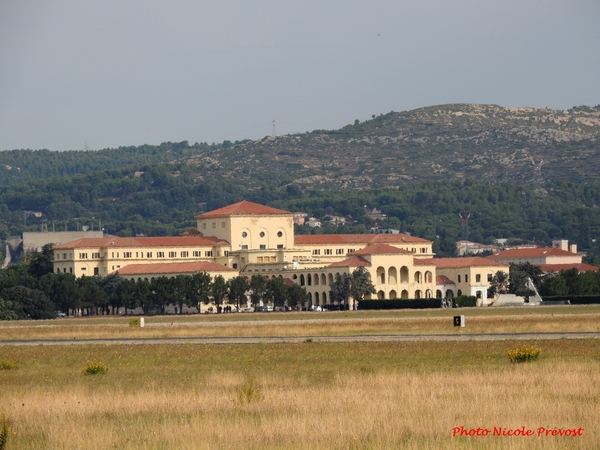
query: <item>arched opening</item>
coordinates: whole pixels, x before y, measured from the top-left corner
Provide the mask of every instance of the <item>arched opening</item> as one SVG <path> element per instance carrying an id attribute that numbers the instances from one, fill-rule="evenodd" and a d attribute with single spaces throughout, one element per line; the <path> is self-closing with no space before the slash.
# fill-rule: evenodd
<path id="1" fill-rule="evenodd" d="M 425 274 L 425 282 L 427 283 L 431 283 L 432 281 L 432 273 L 431 271 L 427 271 Z"/>
<path id="2" fill-rule="evenodd" d="M 462 291 L 459 289 L 457 292 L 457 296 L 462 296 Z"/>
<path id="3" fill-rule="evenodd" d="M 436 289 L 436 298 L 442 298 L 442 291 L 438 289 L 437 291 Z"/>
<path id="4" fill-rule="evenodd" d="M 449 289 L 446 292 L 446 298 L 452 298 L 454 297 L 454 293 L 453 290 Z"/>
<path id="5" fill-rule="evenodd" d="M 308 295 L 308 301 L 309 306 L 313 304 L 313 298 L 312 293 L 309 292 Z"/>
<path id="6" fill-rule="evenodd" d="M 292 279 L 295 280 L 298 278 L 297 274 L 293 274 Z"/>
<path id="7" fill-rule="evenodd" d="M 388 283 L 392 285 L 398 284 L 397 283 L 397 269 L 393 266 L 388 269 Z"/>
<path id="8" fill-rule="evenodd" d="M 415 293 L 415 299 L 420 299 L 422 298 L 422 294 L 421 290 L 416 290 Z"/>
<path id="9" fill-rule="evenodd" d="M 407 290 L 402 290 L 401 294 L 401 298 L 404 299 L 408 299 L 409 297 L 409 295 Z"/>
<path id="10" fill-rule="evenodd" d="M 333 283 L 334 277 L 333 279 L 333 274 L 329 273 L 327 277 L 328 277 L 328 285 L 332 285 Z"/>
<path id="11" fill-rule="evenodd" d="M 385 284 L 385 270 L 382 266 L 378 267 L 376 273 L 377 275 L 377 279 L 380 284 Z"/>
<path id="12" fill-rule="evenodd" d="M 321 275 L 321 284 L 323 285 L 327 285 L 326 278 L 326 276 L 323 272 Z"/>
<path id="13" fill-rule="evenodd" d="M 380 290 L 381 291 L 378 291 L 377 295 L 378 299 L 383 299 L 385 298 L 385 294 L 384 291 Z"/>
<path id="14" fill-rule="evenodd" d="M 318 292 L 316 292 L 315 295 L 315 303 L 316 305 L 320 305 L 320 297 Z"/>
<path id="15" fill-rule="evenodd" d="M 478 290 L 477 292 L 476 290 L 476 297 L 477 299 L 481 299 L 482 297 L 482 292 Z"/>
<path id="16" fill-rule="evenodd" d="M 409 271 L 407 267 L 405 266 L 403 266 L 400 270 L 400 282 L 403 283 L 408 283 L 409 281 Z"/>
<path id="17" fill-rule="evenodd" d="M 304 274 L 301 274 L 300 277 L 300 284 L 301 286 L 305 286 L 305 279 Z"/>
<path id="18" fill-rule="evenodd" d="M 432 298 L 432 291 L 429 289 L 427 289 L 425 293 L 425 297 L 428 298 Z"/>
<path id="19" fill-rule="evenodd" d="M 326 304 L 327 300 L 327 293 L 325 292 L 323 292 L 322 295 L 323 304 Z"/>
<path id="20" fill-rule="evenodd" d="M 307 285 L 310 286 L 312 285 L 312 278 L 311 274 L 308 274 L 307 277 Z"/>
<path id="21" fill-rule="evenodd" d="M 318 285 L 319 285 L 320 278 L 318 274 L 315 274 L 313 277 L 315 286 Z"/>
<path id="22" fill-rule="evenodd" d="M 420 271 L 416 271 L 414 277 L 414 282 L 417 283 L 422 283 L 422 273 Z"/>
<path id="23" fill-rule="evenodd" d="M 395 290 L 391 290 L 389 293 L 389 299 L 395 299 L 397 298 L 397 294 Z"/>

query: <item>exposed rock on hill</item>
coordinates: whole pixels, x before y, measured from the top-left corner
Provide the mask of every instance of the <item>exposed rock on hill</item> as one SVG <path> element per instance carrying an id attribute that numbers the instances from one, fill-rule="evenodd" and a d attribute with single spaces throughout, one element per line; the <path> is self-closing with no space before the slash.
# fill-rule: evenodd
<path id="1" fill-rule="evenodd" d="M 560 180 L 583 182 L 600 180 L 600 107 L 578 107 L 568 110 L 524 108 L 505 108 L 494 105 L 450 104 L 423 108 L 399 113 L 393 112 L 334 131 L 318 130 L 310 133 L 266 138 L 237 145 L 231 148 L 194 157 L 189 160 L 207 170 L 218 170 L 224 177 L 239 179 L 271 179 L 278 185 L 292 182 L 302 187 L 358 189 L 396 185 L 409 182 L 464 177 L 475 178 L 490 184 L 509 182 L 535 187 L 547 181 Z"/>

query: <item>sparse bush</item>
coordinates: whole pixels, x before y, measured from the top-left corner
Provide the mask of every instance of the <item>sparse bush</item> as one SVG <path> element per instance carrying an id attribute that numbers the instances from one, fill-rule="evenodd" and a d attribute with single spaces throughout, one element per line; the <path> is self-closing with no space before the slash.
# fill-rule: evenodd
<path id="1" fill-rule="evenodd" d="M 456 308 L 465 307 L 475 307 L 477 303 L 477 298 L 474 296 L 468 296 L 462 295 L 464 296 L 458 296 L 453 298 L 454 307 Z"/>
<path id="2" fill-rule="evenodd" d="M 531 346 L 527 346 L 520 348 L 520 347 L 513 350 L 509 350 L 508 353 L 509 360 L 513 363 L 517 363 L 528 362 L 532 361 L 537 360 L 541 352 L 541 349 Z"/>
<path id="3" fill-rule="evenodd" d="M 88 362 L 87 367 L 83 370 L 83 374 L 86 375 L 90 375 L 103 374 L 107 373 L 108 369 L 108 366 L 102 363 L 91 361 L 93 362 Z"/>
<path id="4" fill-rule="evenodd" d="M 6 414 L 4 411 L 2 414 L 2 426 L 0 430 L 0 450 L 4 450 L 8 439 L 8 435 L 10 434 L 10 427 L 8 426 L 8 422 L 6 418 Z"/>
<path id="5" fill-rule="evenodd" d="M 140 318 L 130 318 L 129 321 L 129 326 L 132 327 L 140 327 Z"/>
<path id="6" fill-rule="evenodd" d="M 260 390 L 255 384 L 254 378 L 251 378 L 245 385 L 238 388 L 238 401 L 243 404 L 244 402 L 249 404 L 253 402 L 257 402 L 261 400 L 261 395 Z"/>
<path id="7" fill-rule="evenodd" d="M 373 367 L 369 366 L 361 366 L 360 368 L 360 372 L 363 374 L 373 374 L 375 373 L 375 369 Z"/>
<path id="8" fill-rule="evenodd" d="M 13 361 L 6 361 L 2 360 L 4 361 L 0 361 L 0 370 L 15 370 L 19 368 L 19 365 Z"/>

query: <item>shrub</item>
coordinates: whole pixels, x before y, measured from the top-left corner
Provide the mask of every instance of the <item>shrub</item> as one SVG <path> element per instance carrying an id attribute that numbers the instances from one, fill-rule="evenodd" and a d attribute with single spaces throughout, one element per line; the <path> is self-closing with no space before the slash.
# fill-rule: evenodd
<path id="1" fill-rule="evenodd" d="M 88 362 L 87 367 L 83 370 L 83 374 L 85 375 L 89 375 L 104 374 L 108 371 L 108 366 L 102 363 L 91 361 L 93 362 Z"/>
<path id="2" fill-rule="evenodd" d="M 537 360 L 541 352 L 541 349 L 532 346 L 519 348 L 512 350 L 507 351 L 510 362 L 515 363 L 519 363 L 532 361 Z"/>
<path id="3" fill-rule="evenodd" d="M 132 327 L 140 327 L 140 318 L 130 318 L 129 321 L 129 326 Z"/>
<path id="4" fill-rule="evenodd" d="M 251 378 L 246 385 L 242 386 L 238 389 L 238 401 L 243 404 L 244 403 L 250 403 L 260 401 L 261 398 L 260 389 L 255 385 L 254 378 Z"/>
<path id="5" fill-rule="evenodd" d="M 2 426 L 0 430 L 0 450 L 4 450 L 8 439 L 8 435 L 10 434 L 10 427 L 8 426 L 8 422 L 6 418 L 6 414 L 4 411 L 2 414 Z"/>
<path id="6" fill-rule="evenodd" d="M 454 307 L 456 308 L 463 307 L 472 307 L 476 306 L 477 302 L 477 298 L 474 296 L 468 296 L 462 295 L 464 296 L 460 296 L 453 298 Z"/>
<path id="7" fill-rule="evenodd" d="M 19 365 L 16 363 L 12 361 L 0 361 L 0 370 L 15 370 L 19 368 Z"/>

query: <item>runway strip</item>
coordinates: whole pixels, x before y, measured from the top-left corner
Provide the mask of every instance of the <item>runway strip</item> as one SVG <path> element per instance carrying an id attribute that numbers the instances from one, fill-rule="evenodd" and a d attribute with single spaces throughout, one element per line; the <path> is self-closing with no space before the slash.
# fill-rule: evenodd
<path id="1" fill-rule="evenodd" d="M 156 344 L 247 344 L 270 343 L 327 342 L 400 342 L 423 341 L 487 341 L 510 340 L 549 340 L 572 339 L 600 339 L 600 332 L 559 332 L 537 333 L 508 333 L 486 334 L 463 334 L 459 332 L 452 334 L 406 335 L 396 335 L 392 334 L 382 335 L 317 336 L 268 336 L 246 337 L 198 337 L 176 338 L 130 338 L 126 339 L 120 338 L 88 339 L 58 339 L 0 340 L 0 345 L 15 345 L 19 346 L 34 345 L 108 345 L 115 344 L 119 345 Z"/>

